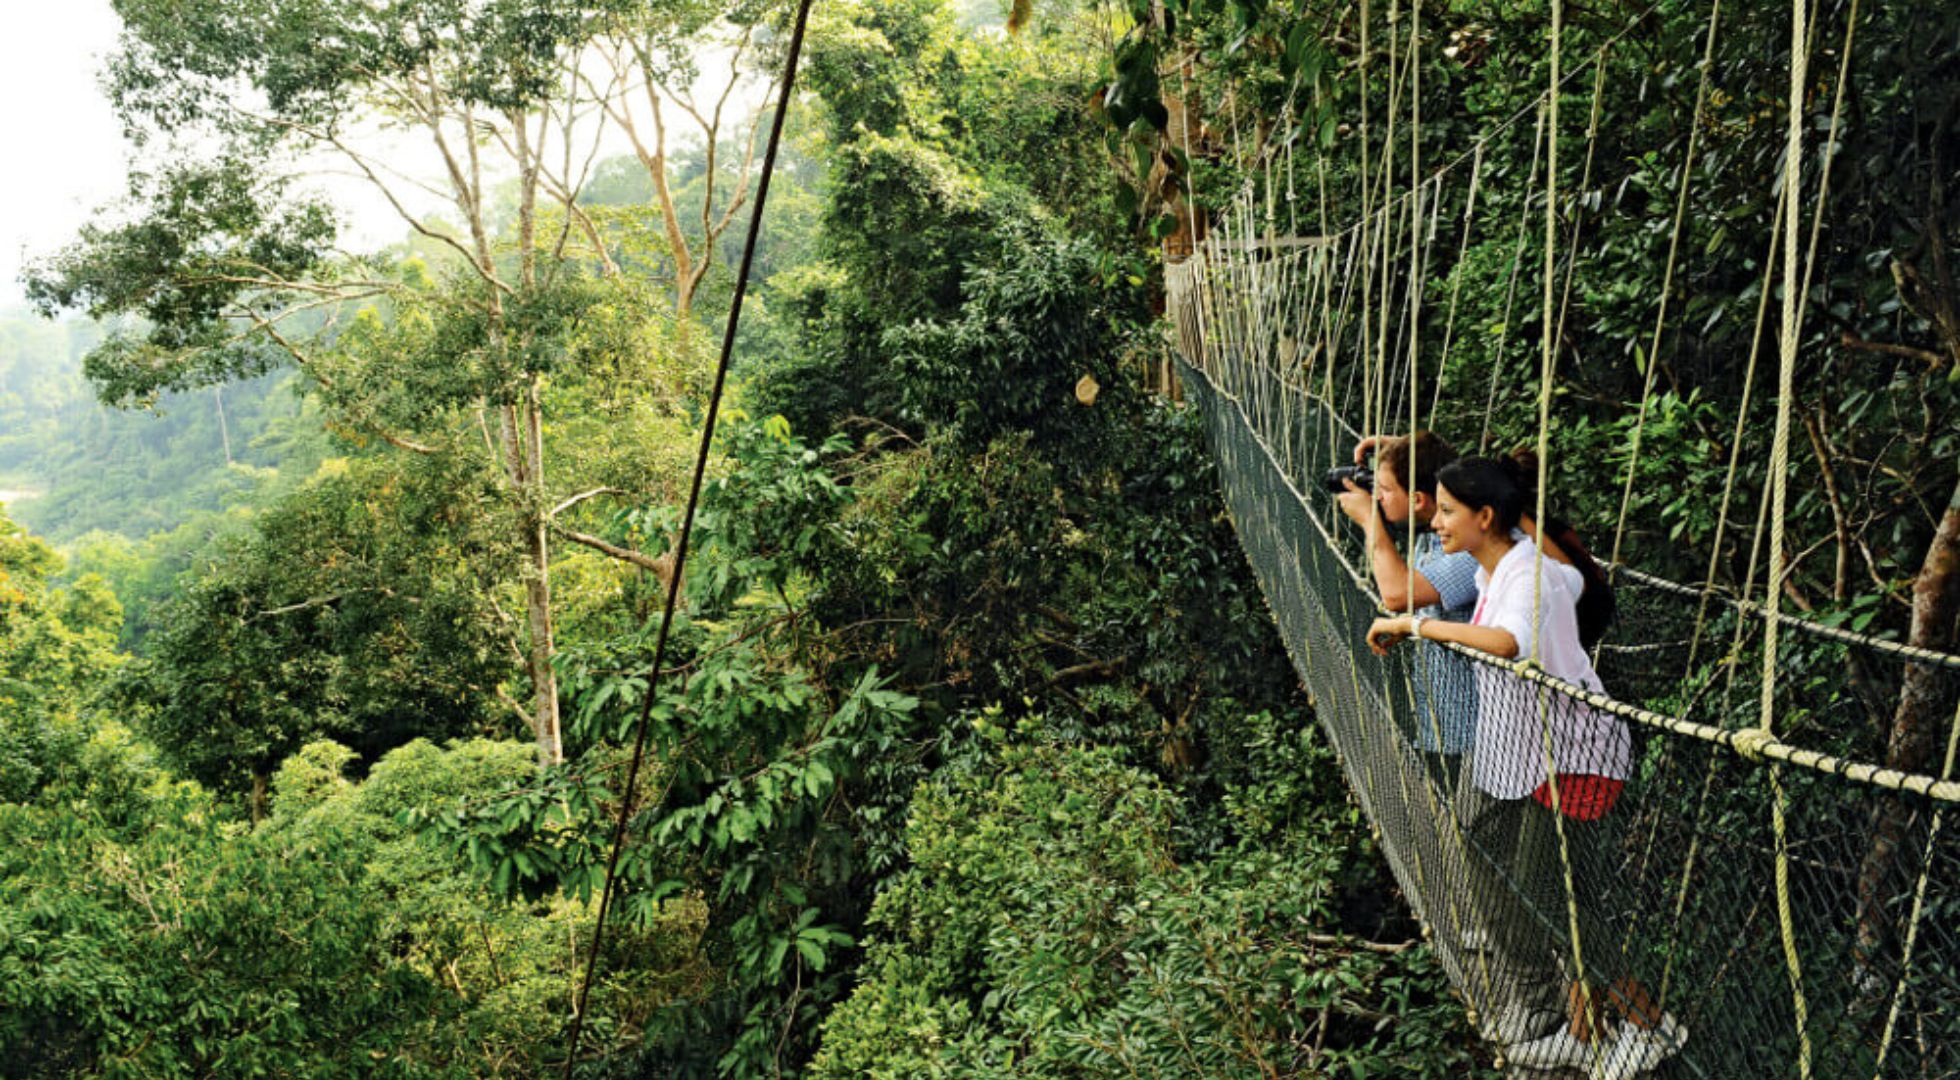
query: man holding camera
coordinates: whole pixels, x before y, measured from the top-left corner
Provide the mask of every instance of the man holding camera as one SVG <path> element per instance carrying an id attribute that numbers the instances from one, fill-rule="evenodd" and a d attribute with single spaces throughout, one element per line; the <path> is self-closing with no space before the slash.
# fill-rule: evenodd
<path id="1" fill-rule="evenodd" d="M 1366 439 L 1356 449 L 1357 462 L 1373 449 L 1376 463 L 1372 478 L 1363 467 L 1336 469 L 1330 475 L 1330 485 L 1339 484 L 1336 500 L 1343 512 L 1365 531 L 1371 572 L 1388 610 L 1459 622 L 1470 621 L 1477 601 L 1477 560 L 1466 552 L 1446 554 L 1428 526 L 1436 510 L 1437 471 L 1458 456 L 1448 443 L 1428 430 L 1418 430 L 1413 436 Z M 1417 650 L 1413 683 L 1416 747 L 1429 753 L 1456 756 L 1470 747 L 1475 715 L 1475 681 L 1466 659 L 1425 641 Z M 1416 531 L 1408 562 L 1396 545 L 1395 536 L 1406 533 L 1412 520 Z"/>

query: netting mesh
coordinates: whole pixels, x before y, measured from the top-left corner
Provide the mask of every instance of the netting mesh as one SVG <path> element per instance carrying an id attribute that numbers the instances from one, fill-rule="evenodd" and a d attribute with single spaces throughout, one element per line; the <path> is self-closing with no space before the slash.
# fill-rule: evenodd
<path id="1" fill-rule="evenodd" d="M 1636 574 L 1617 577 L 1618 618 L 1596 657 L 1607 696 L 1651 713 L 1628 713 L 1464 652 L 1457 660 L 1479 668 L 1469 685 L 1438 674 L 1429 641 L 1375 656 L 1363 639 L 1378 609 L 1360 562 L 1360 538 L 1320 491 L 1326 467 L 1351 459 L 1353 429 L 1299 374 L 1314 368 L 1288 340 L 1242 336 L 1206 301 L 1203 258 L 1171 268 L 1172 306 L 1185 393 L 1204 418 L 1239 537 L 1322 723 L 1399 883 L 1485 1033 L 1519 1066 L 1577 1015 L 1602 1018 L 1575 1043 L 1583 1056 L 1549 1062 L 1575 1075 L 1752 1076 L 1847 1076 L 1960 1076 L 1960 853 L 1953 788 L 1847 763 L 1884 761 L 1893 718 L 1903 699 L 1940 718 L 1928 735 L 1944 749 L 1960 692 L 1960 669 L 1950 662 L 1786 625 L 1773 681 L 1779 759 L 1740 733 L 1758 725 L 1764 619 L 1727 599 Z M 1605 735 L 1546 756 L 1544 742 L 1450 754 L 1421 749 L 1446 745 L 1419 735 L 1441 709 L 1466 709 L 1480 728 L 1498 722 L 1542 735 L 1593 727 Z M 1557 812 L 1533 797 L 1495 798 L 1473 779 L 1477 754 L 1501 754 L 1520 782 L 1561 774 Z M 1617 797 L 1582 776 L 1625 772 Z M 1625 732 L 1626 769 L 1614 767 L 1613 732 Z M 1595 1009 L 1570 1007 L 1574 984 L 1587 988 Z"/>

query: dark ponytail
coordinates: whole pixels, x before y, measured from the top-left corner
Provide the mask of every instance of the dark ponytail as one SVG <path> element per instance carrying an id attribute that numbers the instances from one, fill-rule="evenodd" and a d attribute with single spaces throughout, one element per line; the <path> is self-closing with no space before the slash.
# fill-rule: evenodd
<path id="1" fill-rule="evenodd" d="M 1521 492 L 1525 512 L 1531 512 L 1536 503 L 1539 460 L 1535 452 L 1527 447 L 1520 447 L 1499 460 L 1509 473 Z"/>
<path id="2" fill-rule="evenodd" d="M 1460 458 L 1438 471 L 1437 480 L 1460 504 L 1473 511 L 1491 508 L 1494 516 L 1493 529 L 1505 536 L 1518 525 L 1528 501 L 1529 485 L 1520 482 L 1521 466 L 1515 460 L 1483 457 Z"/>
<path id="3" fill-rule="evenodd" d="M 1576 617 L 1582 645 L 1589 650 L 1595 647 L 1616 620 L 1617 606 L 1611 581 L 1605 569 L 1599 564 L 1573 526 L 1561 518 L 1549 514 L 1540 525 L 1541 535 L 1550 539 L 1564 551 L 1580 574 L 1583 582 L 1583 589 L 1576 601 Z"/>

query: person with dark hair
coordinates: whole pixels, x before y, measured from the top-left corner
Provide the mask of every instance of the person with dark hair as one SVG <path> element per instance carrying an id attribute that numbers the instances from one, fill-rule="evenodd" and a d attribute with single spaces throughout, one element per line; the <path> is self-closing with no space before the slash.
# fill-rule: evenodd
<path id="1" fill-rule="evenodd" d="M 1541 547 L 1545 555 L 1569 568 L 1557 570 L 1573 585 L 1576 596 L 1575 608 L 1579 637 L 1584 648 L 1590 651 L 1600 642 L 1616 616 L 1616 606 L 1609 578 L 1572 525 L 1554 513 L 1547 513 L 1541 530 L 1528 509 L 1521 514 L 1518 529 Z M 1528 508 L 1535 503 L 1538 456 L 1529 448 L 1519 448 L 1502 460 L 1517 479 Z"/>
<path id="2" fill-rule="evenodd" d="M 1476 560 L 1467 554 L 1444 554 L 1429 526 L 1435 510 L 1438 470 L 1456 459 L 1454 448 L 1432 432 L 1419 429 L 1413 436 L 1369 440 L 1376 454 L 1373 491 L 1349 481 L 1336 501 L 1344 513 L 1365 531 L 1370 567 L 1385 607 L 1392 611 L 1413 611 L 1422 617 L 1467 622 L 1476 601 Z M 1462 755 L 1470 745 L 1475 714 L 1475 690 L 1468 661 L 1445 650 L 1424 647 L 1416 653 L 1412 682 L 1415 745 L 1426 753 L 1448 756 Z M 1395 540 L 1413 530 L 1415 535 L 1406 562 Z"/>
<path id="3" fill-rule="evenodd" d="M 1498 664 L 1481 664 L 1476 671 L 1478 709 L 1469 765 L 1470 782 L 1485 799 L 1469 826 L 1477 903 L 1487 911 L 1500 958 L 1515 971 L 1554 971 L 1560 967 L 1556 949 L 1540 927 L 1576 925 L 1565 1025 L 1537 1039 L 1515 1027 L 1506 1060 L 1526 1068 L 1599 1068 L 1599 1075 L 1626 1079 L 1651 1069 L 1681 1048 L 1686 1028 L 1655 1005 L 1639 982 L 1624 971 L 1619 941 L 1600 918 L 1600 891 L 1612 882 L 1605 862 L 1607 818 L 1631 773 L 1631 738 L 1624 720 L 1565 696 L 1545 692 Z M 1367 634 L 1368 645 L 1381 655 L 1404 637 L 1456 643 L 1505 660 L 1531 659 L 1550 676 L 1600 694 L 1605 691 L 1580 641 L 1576 610 L 1578 573 L 1554 572 L 1531 540 L 1517 530 L 1532 486 L 1528 462 L 1469 457 L 1439 469 L 1433 528 L 1445 553 L 1469 553 L 1478 563 L 1479 600 L 1469 622 L 1455 624 L 1406 615 L 1376 619 Z M 1610 1039 L 1594 981 L 1610 987 L 1605 998 L 1625 1019 Z"/>

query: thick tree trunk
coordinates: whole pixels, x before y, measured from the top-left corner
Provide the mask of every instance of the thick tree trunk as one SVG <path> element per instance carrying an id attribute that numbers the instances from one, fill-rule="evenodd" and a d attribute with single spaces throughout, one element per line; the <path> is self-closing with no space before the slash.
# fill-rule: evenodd
<path id="1" fill-rule="evenodd" d="M 1859 871 L 1858 963 L 1868 983 L 1879 954 L 1894 935 L 1887 905 L 1901 890 L 1897 856 L 1913 821 L 1915 802 L 1888 794 L 1874 811 L 1871 840 Z M 1934 664 L 1907 665 L 1888 740 L 1886 766 L 1910 773 L 1935 771 L 1955 705 L 1954 695 L 1960 676 Z M 1960 481 L 1956 483 L 1914 583 L 1910 645 L 1947 652 L 1954 646 L 1956 618 L 1960 618 Z"/>
<path id="2" fill-rule="evenodd" d="M 533 682 L 533 717 L 541 767 L 563 762 L 563 753 L 555 672 L 551 662 L 554 650 L 549 573 L 549 551 L 545 525 L 540 516 L 527 514 L 525 565 L 524 569 L 528 627 L 530 640 L 526 665 Z"/>
<path id="3" fill-rule="evenodd" d="M 530 661 L 534 683 L 534 714 L 542 764 L 557 764 L 563 761 L 558 694 L 552 660 L 555 650 L 551 600 L 548 525 L 545 503 L 540 389 L 535 375 L 528 386 L 524 412 L 525 448 L 529 466 L 525 524 L 527 547 L 526 590 L 531 642 Z"/>
<path id="4" fill-rule="evenodd" d="M 548 517 L 543 506 L 541 426 L 536 382 L 534 378 L 523 400 L 500 408 L 501 438 L 508 482 L 517 505 L 517 521 L 522 553 L 518 572 L 525 591 L 527 646 L 523 652 L 525 670 L 532 682 L 532 723 L 539 751 L 540 769 L 563 762 L 556 675 L 551 663 L 554 649 L 549 566 Z"/>

